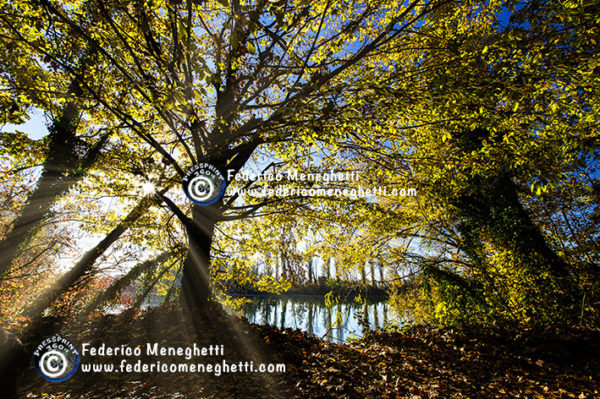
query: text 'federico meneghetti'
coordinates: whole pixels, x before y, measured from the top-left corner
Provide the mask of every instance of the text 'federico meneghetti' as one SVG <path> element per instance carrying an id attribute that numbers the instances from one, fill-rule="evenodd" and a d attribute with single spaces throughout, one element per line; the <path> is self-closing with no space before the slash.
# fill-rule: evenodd
<path id="1" fill-rule="evenodd" d="M 310 182 L 322 182 L 326 183 L 331 182 L 348 182 L 359 181 L 360 177 L 360 173 L 355 171 L 341 172 L 311 173 L 300 173 L 297 171 L 291 170 L 284 173 L 278 172 L 270 172 L 258 173 L 241 171 L 237 173 L 233 170 L 227 170 L 227 181 L 237 180 L 242 181 L 266 181 L 270 182 L 275 181 L 281 181 L 285 180 L 289 181 Z"/>
<path id="2" fill-rule="evenodd" d="M 133 347 L 126 345 L 117 346 L 113 347 L 102 344 L 98 347 L 92 346 L 88 343 L 84 343 L 82 346 L 81 356 L 141 356 L 143 352 L 147 356 L 174 356 L 185 357 L 186 361 L 194 357 L 217 356 L 224 356 L 224 345 L 220 345 L 198 346 L 195 342 L 192 346 L 182 347 L 161 346 L 157 343 L 146 343 L 144 352 L 140 346 Z"/>

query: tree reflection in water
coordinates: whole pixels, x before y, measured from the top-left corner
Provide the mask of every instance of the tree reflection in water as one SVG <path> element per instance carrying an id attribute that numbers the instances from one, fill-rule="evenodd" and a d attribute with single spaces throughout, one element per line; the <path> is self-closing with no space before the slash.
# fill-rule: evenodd
<path id="1" fill-rule="evenodd" d="M 265 298 L 253 298 L 251 302 L 244 307 L 244 314 L 250 322 L 260 324 L 267 324 L 277 327 L 299 329 L 326 339 L 333 342 L 345 342 L 351 337 L 361 337 L 370 329 L 383 328 L 390 320 L 388 314 L 388 305 L 382 302 L 376 303 L 366 303 L 360 304 L 355 302 L 337 303 L 327 307 L 323 298 L 319 297 L 305 296 L 301 297 Z"/>

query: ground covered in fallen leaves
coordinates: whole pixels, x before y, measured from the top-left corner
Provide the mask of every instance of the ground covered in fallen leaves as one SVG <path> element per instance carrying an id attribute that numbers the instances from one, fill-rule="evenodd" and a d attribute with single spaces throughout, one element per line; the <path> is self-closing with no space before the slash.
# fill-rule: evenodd
<path id="1" fill-rule="evenodd" d="M 195 358 L 190 362 L 214 361 L 268 363 L 286 363 L 286 373 L 226 373 L 219 376 L 209 373 L 158 373 L 82 372 L 81 367 L 71 379 L 60 383 L 50 383 L 41 378 L 31 365 L 21 373 L 18 382 L 19 398 L 293 398 L 600 398 L 600 332 L 587 330 L 474 329 L 448 330 L 413 327 L 396 332 L 375 332 L 363 339 L 349 344 L 332 344 L 298 330 L 279 330 L 269 326 L 250 325 L 246 320 L 227 315 L 216 305 L 203 312 L 184 312 L 176 305 L 146 312 L 136 318 L 128 314 L 104 316 L 77 322 L 70 320 L 48 320 L 40 340 L 57 333 L 70 340 L 81 350 L 81 344 L 136 347 L 156 342 L 166 346 L 225 345 L 225 356 L 201 359 Z M 81 361 L 119 364 L 123 356 L 85 357 Z M 143 355 L 127 359 L 151 363 L 159 359 Z M 159 358 L 161 362 L 179 363 L 187 361 L 181 357 Z M 25 342 L 30 353 L 37 342 Z"/>

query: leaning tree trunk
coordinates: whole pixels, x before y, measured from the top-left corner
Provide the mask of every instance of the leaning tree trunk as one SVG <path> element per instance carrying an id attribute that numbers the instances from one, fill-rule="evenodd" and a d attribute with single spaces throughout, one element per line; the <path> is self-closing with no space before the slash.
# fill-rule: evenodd
<path id="1" fill-rule="evenodd" d="M 26 203 L 19 215 L 13 222 L 13 228 L 0 244 L 0 276 L 4 274 L 9 270 L 13 260 L 17 255 L 19 250 L 32 235 L 36 227 L 46 214 L 57 197 L 64 193 L 70 185 L 67 173 L 77 161 L 77 155 L 75 150 L 76 144 L 76 133 L 79 110 L 72 100 L 64 108 L 61 116 L 54 122 L 50 128 L 48 156 L 43 165 L 44 170 L 35 189 L 28 198 Z M 70 93 L 75 89 L 71 88 Z"/>
<path id="2" fill-rule="evenodd" d="M 80 317 L 86 317 L 103 304 L 108 302 L 114 299 L 128 286 L 141 275 L 159 267 L 163 263 L 175 255 L 181 248 L 178 246 L 168 251 L 162 252 L 153 259 L 140 263 L 135 266 L 127 273 L 111 284 L 106 290 L 99 293 L 86 307 L 81 314 Z"/>
<path id="3" fill-rule="evenodd" d="M 167 272 L 171 270 L 172 264 L 171 267 L 165 268 L 156 275 L 151 281 L 146 284 L 140 295 L 139 293 L 135 302 L 124 314 L 134 315 L 136 311 L 142 307 L 145 300 L 159 281 Z"/>
<path id="4" fill-rule="evenodd" d="M 460 197 L 455 203 L 464 222 L 476 235 L 485 230 L 491 233 L 491 240 L 503 248 L 507 248 L 515 253 L 520 265 L 531 269 L 531 273 L 537 273 L 547 270 L 560 288 L 565 299 L 574 294 L 568 266 L 547 243 L 540 229 L 532 220 L 519 199 L 516 185 L 509 176 L 500 176 L 477 182 L 482 188 L 475 193 Z"/>
<path id="5" fill-rule="evenodd" d="M 22 314 L 33 319 L 27 328 L 20 336 L 21 342 L 27 342 L 39 335 L 42 330 L 47 336 L 55 333 L 43 325 L 43 311 L 50 306 L 65 292 L 72 287 L 91 269 L 95 262 L 129 227 L 134 221 L 146 212 L 153 202 L 152 196 L 147 196 L 131 211 L 122 222 L 118 225 L 98 244 L 84 255 L 71 270 L 62 276 L 40 295 L 35 301 L 25 308 Z M 4 346 L 0 345 L 0 376 L 5 374 L 5 370 L 11 370 L 16 371 L 21 369 L 23 356 L 18 353 L 22 348 L 13 345 L 10 350 L 1 350 Z M 6 392 L 14 387 L 4 380 L 7 385 L 1 385 Z"/>
<path id="6" fill-rule="evenodd" d="M 92 249 L 86 252 L 73 268 L 62 276 L 47 289 L 42 292 L 35 301 L 24 310 L 22 314 L 27 317 L 31 317 L 35 319 L 41 318 L 44 310 L 50 306 L 65 292 L 76 284 L 80 278 L 90 271 L 96 261 L 113 243 L 117 241 L 128 228 L 134 222 L 146 212 L 153 203 L 152 196 L 145 196 L 111 232 Z"/>
<path id="7" fill-rule="evenodd" d="M 98 157 L 109 135 L 105 135 L 81 157 L 78 153 L 78 149 L 76 132 L 81 112 L 77 100 L 71 100 L 64 107 L 61 114 L 50 126 L 48 155 L 43 165 L 44 170 L 38 182 L 37 186 L 28 198 L 26 203 L 20 213 L 12 223 L 13 228 L 0 243 L 0 277 L 8 272 L 14 260 L 26 244 L 36 233 L 39 225 L 54 203 L 81 179 Z M 77 78 L 72 81 L 70 88 L 67 96 L 76 97 L 82 95 Z"/>
<path id="8" fill-rule="evenodd" d="M 548 244 L 541 230 L 533 221 L 519 198 L 518 188 L 510 171 L 499 170 L 495 175 L 482 176 L 474 173 L 469 179 L 468 189 L 453 201 L 457 216 L 462 220 L 461 228 L 469 235 L 477 237 L 484 231 L 490 236 L 490 240 L 499 246 L 513 252 L 516 260 L 515 267 L 523 268 L 534 275 L 547 271 L 558 288 L 558 299 L 564 305 L 570 306 L 577 295 L 569 271 L 569 266 Z M 490 133 L 481 128 L 456 134 L 459 146 L 465 153 L 482 148 L 482 138 L 490 138 Z M 477 242 L 472 248 L 482 244 L 478 237 Z"/>

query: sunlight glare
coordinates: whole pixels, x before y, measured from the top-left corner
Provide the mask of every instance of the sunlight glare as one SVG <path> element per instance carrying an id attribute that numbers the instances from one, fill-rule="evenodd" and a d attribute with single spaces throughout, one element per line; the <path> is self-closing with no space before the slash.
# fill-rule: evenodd
<path id="1" fill-rule="evenodd" d="M 144 182 L 141 186 L 142 193 L 145 195 L 151 194 L 152 193 L 156 191 L 156 186 L 151 182 Z"/>

